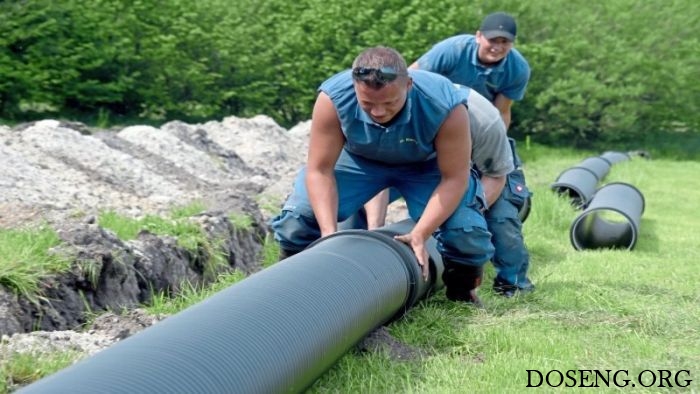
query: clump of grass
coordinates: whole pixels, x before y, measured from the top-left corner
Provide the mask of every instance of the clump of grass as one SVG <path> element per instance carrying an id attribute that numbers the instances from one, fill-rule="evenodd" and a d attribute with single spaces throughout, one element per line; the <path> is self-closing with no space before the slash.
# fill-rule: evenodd
<path id="1" fill-rule="evenodd" d="M 268 216 L 272 216 L 277 215 L 282 207 L 284 200 L 274 195 L 264 194 L 260 194 L 254 198 L 262 213 Z"/>
<path id="2" fill-rule="evenodd" d="M 121 215 L 114 211 L 108 211 L 102 212 L 99 216 L 98 223 L 101 227 L 106 228 L 114 232 L 122 240 L 131 240 L 136 238 L 141 231 L 146 230 L 157 235 L 167 235 L 177 237 L 179 245 L 189 250 L 196 249 L 196 241 L 200 239 L 203 233 L 200 227 L 195 223 L 189 220 L 190 217 L 202 211 L 203 207 L 197 203 L 193 204 L 173 209 L 167 217 L 163 217 L 154 215 L 146 215 L 140 218 L 132 218 Z"/>
<path id="3" fill-rule="evenodd" d="M 113 211 L 107 211 L 100 214 L 98 222 L 101 227 L 111 230 L 121 239 L 125 241 L 135 239 L 141 231 L 145 230 L 160 236 L 171 236 L 176 238 L 179 246 L 189 251 L 194 255 L 207 257 L 203 264 L 205 278 L 213 279 L 217 273 L 228 266 L 228 257 L 222 246 L 224 239 L 210 239 L 200 225 L 189 218 L 203 211 L 205 207 L 199 203 L 193 203 L 189 205 L 173 209 L 168 217 L 164 217 L 153 215 L 147 215 L 141 218 L 130 218 L 119 214 Z"/>
<path id="4" fill-rule="evenodd" d="M 40 279 L 48 274 L 67 270 L 70 266 L 70 258 L 50 251 L 62 242 L 54 230 L 47 226 L 42 226 L 33 229 L 0 230 L 0 284 L 30 299 L 34 299 L 40 290 Z"/>
<path id="5" fill-rule="evenodd" d="M 188 218 L 192 216 L 196 215 L 206 210 L 206 206 L 200 202 L 196 201 L 187 205 L 173 208 L 171 211 L 171 217 L 175 219 L 179 219 Z"/>
<path id="6" fill-rule="evenodd" d="M 242 230 L 248 230 L 252 229 L 253 219 L 249 215 L 241 214 L 234 214 L 229 214 L 228 218 L 231 223 L 235 229 Z"/>
<path id="7" fill-rule="evenodd" d="M 76 352 L 54 352 L 45 354 L 27 353 L 14 353 L 0 357 L 0 393 L 7 393 L 13 391 L 19 387 L 27 385 L 67 367 L 83 356 Z"/>
<path id="8" fill-rule="evenodd" d="M 279 261 L 280 248 L 279 244 L 274 238 L 273 234 L 267 234 L 265 238 L 262 243 L 263 245 L 261 253 L 261 264 L 263 268 L 269 267 Z"/>
<path id="9" fill-rule="evenodd" d="M 163 314 L 168 315 L 174 314 L 183 310 L 190 306 L 200 302 L 229 286 L 242 280 L 246 277 L 244 273 L 240 271 L 233 271 L 219 274 L 214 282 L 206 285 L 195 285 L 189 282 L 182 282 L 179 292 L 174 297 L 164 292 L 156 294 L 152 297 L 152 301 L 147 310 L 150 314 L 159 315 Z"/>

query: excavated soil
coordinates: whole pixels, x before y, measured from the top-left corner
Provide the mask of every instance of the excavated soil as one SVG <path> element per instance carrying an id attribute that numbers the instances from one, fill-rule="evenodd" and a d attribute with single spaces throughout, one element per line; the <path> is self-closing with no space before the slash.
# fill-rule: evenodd
<path id="1" fill-rule="evenodd" d="M 64 244 L 54 252 L 73 256 L 76 262 L 70 272 L 41 279 L 42 295 L 39 299 L 25 299 L 0 281 L 0 356 L 16 352 L 46 352 L 70 350 L 89 355 L 158 322 L 165 316 L 149 316 L 140 308 L 155 291 L 178 292 L 181 281 L 207 282 L 201 261 L 208 258 L 205 251 L 193 253 L 178 246 L 176 239 L 142 231 L 135 240 L 123 241 L 95 222 L 99 214 L 108 211 L 135 218 L 151 215 L 167 215 L 172 209 L 197 202 L 208 208 L 190 219 L 203 227 L 210 237 L 226 240 L 222 246 L 229 257 L 229 268 L 251 273 L 261 268 L 257 264 L 261 243 L 269 232 L 267 221 L 275 214 L 290 189 L 293 177 L 305 160 L 310 122 L 303 122 L 287 131 L 265 115 L 248 119 L 232 117 L 200 124 L 170 122 L 160 127 L 132 126 L 117 130 L 96 130 L 79 123 L 45 120 L 12 127 L 0 126 L 0 228 L 16 230 L 42 226 L 55 228 Z M 397 358 L 412 358 L 413 351 L 389 339 L 387 331 L 377 331 L 364 342 L 363 349 L 376 349 L 378 343 L 388 344 Z M 232 214 L 245 215 L 252 219 L 251 227 L 242 230 L 229 221 Z M 406 216 L 404 205 L 392 204 L 388 219 L 390 223 Z M 96 267 L 91 271 L 83 269 L 80 261 L 93 261 Z M 86 312 L 100 316 L 88 323 Z"/>

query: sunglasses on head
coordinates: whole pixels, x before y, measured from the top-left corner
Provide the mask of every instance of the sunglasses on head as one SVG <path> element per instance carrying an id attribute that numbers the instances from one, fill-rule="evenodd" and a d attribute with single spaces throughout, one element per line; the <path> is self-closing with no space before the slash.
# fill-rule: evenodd
<path id="1" fill-rule="evenodd" d="M 376 68 L 356 67 L 352 70 L 353 78 L 362 81 L 367 81 L 374 80 L 381 83 L 388 83 L 394 81 L 398 76 L 407 74 L 397 72 L 395 68 L 386 66 L 387 67 Z"/>

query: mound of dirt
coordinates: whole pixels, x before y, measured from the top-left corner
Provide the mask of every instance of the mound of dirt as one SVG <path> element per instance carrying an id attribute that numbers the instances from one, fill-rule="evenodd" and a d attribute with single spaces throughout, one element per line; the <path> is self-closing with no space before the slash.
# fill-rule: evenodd
<path id="1" fill-rule="evenodd" d="M 162 213 L 197 200 L 228 209 L 229 195 L 254 197 L 260 195 L 280 200 L 286 191 L 277 182 L 286 184 L 305 159 L 306 132 L 290 133 L 265 115 L 248 119 L 226 118 L 222 121 L 191 125 L 180 122 L 170 122 L 159 128 L 147 126 L 132 126 L 116 131 L 90 130 L 85 125 L 48 120 L 21 125 L 11 129 L 0 125 L 0 226 L 7 228 L 44 220 L 58 222 L 111 210 L 131 216 Z M 270 187 L 276 187 L 272 193 L 265 190 Z"/>
<path id="2" fill-rule="evenodd" d="M 293 177 L 306 159 L 310 122 L 303 122 L 287 131 L 265 115 L 246 119 L 232 117 L 200 124 L 169 122 L 158 128 L 147 126 L 132 126 L 117 130 L 96 130 L 79 123 L 45 120 L 12 127 L 0 126 L 0 229 L 16 229 L 47 224 L 55 228 L 74 256 L 95 262 L 100 273 L 99 286 L 95 286 L 89 272 L 76 268 L 66 275 L 46 279 L 43 284 L 44 300 L 37 303 L 24 299 L 0 284 L 0 353 L 70 350 L 91 354 L 156 322 L 163 317 L 148 316 L 138 308 L 155 291 L 176 292 L 183 279 L 203 280 L 202 268 L 192 264 L 207 256 L 195 256 L 178 246 L 176 240 L 143 232 L 135 240 L 124 242 L 98 226 L 95 218 L 106 210 L 137 219 L 145 215 L 165 215 L 173 209 L 197 202 L 209 208 L 194 218 L 211 236 L 226 239 L 225 247 L 231 267 L 250 272 L 257 270 L 254 260 L 268 231 L 267 221 L 277 213 L 284 198 L 291 189 Z M 253 219 L 252 229 L 241 233 L 227 219 L 230 213 L 245 214 Z M 84 315 L 88 311 L 128 310 L 124 315 L 106 314 L 87 327 Z M 389 223 L 407 216 L 403 204 L 393 204 L 389 211 Z"/>

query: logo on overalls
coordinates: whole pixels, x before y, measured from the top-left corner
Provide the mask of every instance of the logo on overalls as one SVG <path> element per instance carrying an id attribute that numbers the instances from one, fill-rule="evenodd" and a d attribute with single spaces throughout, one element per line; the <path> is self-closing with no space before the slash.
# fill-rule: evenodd
<path id="1" fill-rule="evenodd" d="M 516 186 L 516 190 L 519 192 L 523 191 L 523 186 L 519 184 L 517 185 Z"/>

